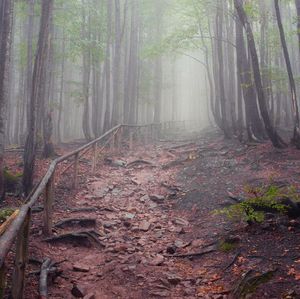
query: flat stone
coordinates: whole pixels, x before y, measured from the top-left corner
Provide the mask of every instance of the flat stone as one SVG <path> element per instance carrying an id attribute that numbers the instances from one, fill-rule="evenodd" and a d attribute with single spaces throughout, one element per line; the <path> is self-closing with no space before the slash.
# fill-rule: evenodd
<path id="1" fill-rule="evenodd" d="M 96 299 L 96 297 L 94 293 L 90 293 L 85 296 L 84 297 L 83 299 Z"/>
<path id="2" fill-rule="evenodd" d="M 88 272 L 90 271 L 90 267 L 87 266 L 79 263 L 77 263 L 73 265 L 73 270 L 79 272 Z"/>
<path id="3" fill-rule="evenodd" d="M 135 218 L 135 214 L 131 213 L 127 213 L 121 218 L 124 218 L 122 219 L 126 221 L 127 220 L 131 220 Z"/>
<path id="4" fill-rule="evenodd" d="M 150 265 L 154 266 L 158 266 L 162 265 L 165 259 L 164 260 L 164 256 L 160 255 L 157 255 L 154 259 L 150 261 Z"/>
<path id="5" fill-rule="evenodd" d="M 151 223 L 147 221 L 142 221 L 142 222 L 139 226 L 139 230 L 146 232 L 147 231 L 150 229 Z"/>
<path id="6" fill-rule="evenodd" d="M 170 294 L 169 291 L 165 291 L 165 290 L 163 291 L 152 291 L 151 290 L 150 295 L 158 297 L 169 297 Z"/>
<path id="7" fill-rule="evenodd" d="M 189 224 L 190 223 L 186 220 L 181 218 L 175 218 L 173 221 L 174 224 L 182 226 L 188 226 Z"/>
<path id="8" fill-rule="evenodd" d="M 168 274 L 167 277 L 168 282 L 173 285 L 176 285 L 180 283 L 181 281 L 181 277 L 178 276 L 174 274 Z"/>
<path id="9" fill-rule="evenodd" d="M 106 228 L 110 228 L 114 227 L 117 223 L 118 222 L 112 221 L 106 221 L 104 222 L 103 223 L 103 227 Z"/>
<path id="10" fill-rule="evenodd" d="M 76 298 L 83 298 L 87 293 L 85 288 L 79 285 L 74 284 L 72 290 L 71 289 L 71 294 Z"/>
<path id="11" fill-rule="evenodd" d="M 139 202 L 146 202 L 150 200 L 150 197 L 147 195 L 142 196 L 139 200 L 141 201 Z"/>

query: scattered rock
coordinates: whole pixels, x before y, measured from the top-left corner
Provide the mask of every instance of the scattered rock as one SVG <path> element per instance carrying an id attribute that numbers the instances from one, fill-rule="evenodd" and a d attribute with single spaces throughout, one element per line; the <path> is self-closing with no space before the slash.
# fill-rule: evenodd
<path id="1" fill-rule="evenodd" d="M 118 222 L 112 221 L 106 221 L 104 222 L 103 223 L 103 227 L 106 228 L 110 228 L 114 227 L 117 223 Z"/>
<path id="2" fill-rule="evenodd" d="M 150 202 L 149 205 L 150 209 L 153 209 L 157 207 L 158 206 L 157 203 L 153 202 Z"/>
<path id="3" fill-rule="evenodd" d="M 165 197 L 160 195 L 150 195 L 150 200 L 151 200 L 156 203 L 163 203 L 165 199 Z"/>
<path id="4" fill-rule="evenodd" d="M 166 250 L 167 253 L 170 254 L 175 254 L 177 249 L 178 248 L 174 245 L 170 245 L 172 246 L 168 246 Z"/>
<path id="5" fill-rule="evenodd" d="M 91 294 L 87 294 L 86 297 L 85 295 L 83 299 L 96 299 L 95 294 L 93 293 L 89 293 Z"/>
<path id="6" fill-rule="evenodd" d="M 186 220 L 181 218 L 175 218 L 173 221 L 174 224 L 182 226 L 188 226 L 189 224 L 190 223 Z"/>
<path id="7" fill-rule="evenodd" d="M 135 214 L 131 213 L 126 213 L 122 218 L 124 221 L 131 220 L 135 218 Z"/>
<path id="8" fill-rule="evenodd" d="M 85 288 L 81 286 L 74 284 L 72 289 L 71 292 L 72 295 L 77 298 L 83 298 L 86 294 L 87 293 Z"/>
<path id="9" fill-rule="evenodd" d="M 141 201 L 139 202 L 146 202 L 150 200 L 150 197 L 147 195 L 142 196 L 139 200 Z"/>
<path id="10" fill-rule="evenodd" d="M 111 160 L 111 165 L 117 167 L 126 167 L 126 163 L 127 165 L 126 161 L 120 160 L 113 160 L 112 162 Z"/>
<path id="11" fill-rule="evenodd" d="M 79 272 L 88 272 L 90 271 L 90 267 L 87 266 L 79 263 L 77 263 L 73 265 L 73 270 Z"/>
<path id="12" fill-rule="evenodd" d="M 164 256 L 160 255 L 157 255 L 154 259 L 150 261 L 150 265 L 154 266 L 158 266 L 162 265 L 165 259 L 164 260 Z"/>
<path id="13" fill-rule="evenodd" d="M 167 277 L 168 282 L 173 285 L 176 285 L 180 283 L 181 281 L 181 277 L 178 276 L 174 274 L 168 274 Z"/>
<path id="14" fill-rule="evenodd" d="M 150 229 L 151 223 L 147 221 L 143 221 L 139 226 L 139 230 L 146 232 L 147 231 Z"/>
<path id="15" fill-rule="evenodd" d="M 159 291 L 152 290 L 154 291 L 150 291 L 150 295 L 154 296 L 163 297 L 169 297 L 170 294 L 169 293 L 167 290 Z"/>

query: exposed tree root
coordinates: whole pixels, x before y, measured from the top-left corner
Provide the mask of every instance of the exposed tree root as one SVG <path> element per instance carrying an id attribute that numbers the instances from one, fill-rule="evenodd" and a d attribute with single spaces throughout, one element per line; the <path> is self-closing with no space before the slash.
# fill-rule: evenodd
<path id="1" fill-rule="evenodd" d="M 248 294 L 252 293 L 256 290 L 259 285 L 267 282 L 272 278 L 277 269 L 273 270 L 271 270 L 260 274 L 254 274 L 254 271 L 252 270 L 247 271 L 243 276 L 243 277 L 234 289 L 233 294 L 235 298 L 241 298 L 239 299 L 245 298 Z"/>
<path id="2" fill-rule="evenodd" d="M 156 167 L 153 162 L 141 159 L 136 159 L 138 160 L 135 160 L 131 162 L 126 165 L 127 168 L 133 166 L 134 166 L 138 164 L 142 164 L 151 165 L 152 167 Z"/>
<path id="3" fill-rule="evenodd" d="M 102 242 L 100 242 L 98 238 L 98 234 L 93 230 L 89 231 L 81 231 L 68 233 L 48 238 L 43 241 L 45 241 L 51 243 L 71 243 L 76 245 L 90 248 L 94 245 L 102 247 L 106 247 L 105 246 Z"/>
<path id="4" fill-rule="evenodd" d="M 96 219 L 94 218 L 71 218 L 63 220 L 62 220 L 55 224 L 54 226 L 60 228 L 68 227 L 76 225 L 82 226 L 80 227 L 95 226 L 96 224 Z"/>

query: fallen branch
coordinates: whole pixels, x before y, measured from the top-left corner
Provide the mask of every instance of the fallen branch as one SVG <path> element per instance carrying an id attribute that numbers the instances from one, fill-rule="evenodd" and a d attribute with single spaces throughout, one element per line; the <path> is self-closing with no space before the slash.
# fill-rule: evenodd
<path id="1" fill-rule="evenodd" d="M 224 269 L 224 271 L 226 271 L 233 265 L 240 254 L 242 252 L 237 252 L 239 253 L 236 253 L 231 261 Z"/>
<path id="2" fill-rule="evenodd" d="M 54 227 L 63 228 L 72 226 L 77 225 L 82 226 L 80 227 L 95 226 L 96 224 L 96 219 L 94 218 L 70 218 L 68 219 L 62 220 L 55 224 Z"/>
<path id="3" fill-rule="evenodd" d="M 209 250 L 193 253 L 182 254 L 172 255 L 166 255 L 167 257 L 184 258 L 200 257 L 202 256 L 216 251 L 216 249 L 209 249 Z"/>
<path id="4" fill-rule="evenodd" d="M 75 212 L 73 213 L 78 212 L 93 212 L 97 211 L 97 208 L 95 207 L 82 207 L 80 208 L 69 208 L 69 209 L 72 213 Z"/>

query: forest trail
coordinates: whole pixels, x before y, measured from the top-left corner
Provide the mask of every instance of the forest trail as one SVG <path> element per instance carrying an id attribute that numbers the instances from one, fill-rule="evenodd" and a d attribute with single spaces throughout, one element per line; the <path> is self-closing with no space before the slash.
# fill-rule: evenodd
<path id="1" fill-rule="evenodd" d="M 265 226 L 252 228 L 240 223 L 232 224 L 225 217 L 214 212 L 229 204 L 228 193 L 243 196 L 245 185 L 266 183 L 271 178 L 279 183 L 286 183 L 293 176 L 286 172 L 287 165 L 293 165 L 288 171 L 296 171 L 298 161 L 284 159 L 286 151 L 273 150 L 269 144 L 243 146 L 234 140 L 224 142 L 219 133 L 211 132 L 197 139 L 179 142 L 161 142 L 148 146 L 139 145 L 133 150 L 112 155 L 106 154 L 103 164 L 99 164 L 95 176 L 82 175 L 78 192 L 71 195 L 56 198 L 54 223 L 73 218 L 91 220 L 80 225 L 77 220 L 70 225 L 55 228 L 54 237 L 73 232 L 79 232 L 80 239 L 66 238 L 62 241 L 45 242 L 39 231 L 39 216 L 35 216 L 30 253 L 42 261 L 46 256 L 57 262 L 62 273 L 49 288 L 49 298 L 87 298 L 133 298 L 231 298 L 243 275 L 251 270 L 260 273 L 276 270 L 273 278 L 258 286 L 253 298 L 282 298 L 277 295 L 300 291 L 298 285 L 300 239 L 298 226 L 285 221 L 268 222 Z M 227 239 L 235 241 L 234 248 L 222 250 L 220 243 Z M 289 158 L 298 158 L 298 152 L 289 149 Z M 62 194 L 68 189 L 67 179 L 61 190 Z M 36 298 L 31 289 L 25 298 Z M 275 248 L 272 240 L 280 241 Z M 88 162 L 82 160 L 81 167 Z M 38 269 L 31 265 L 33 271 Z"/>

